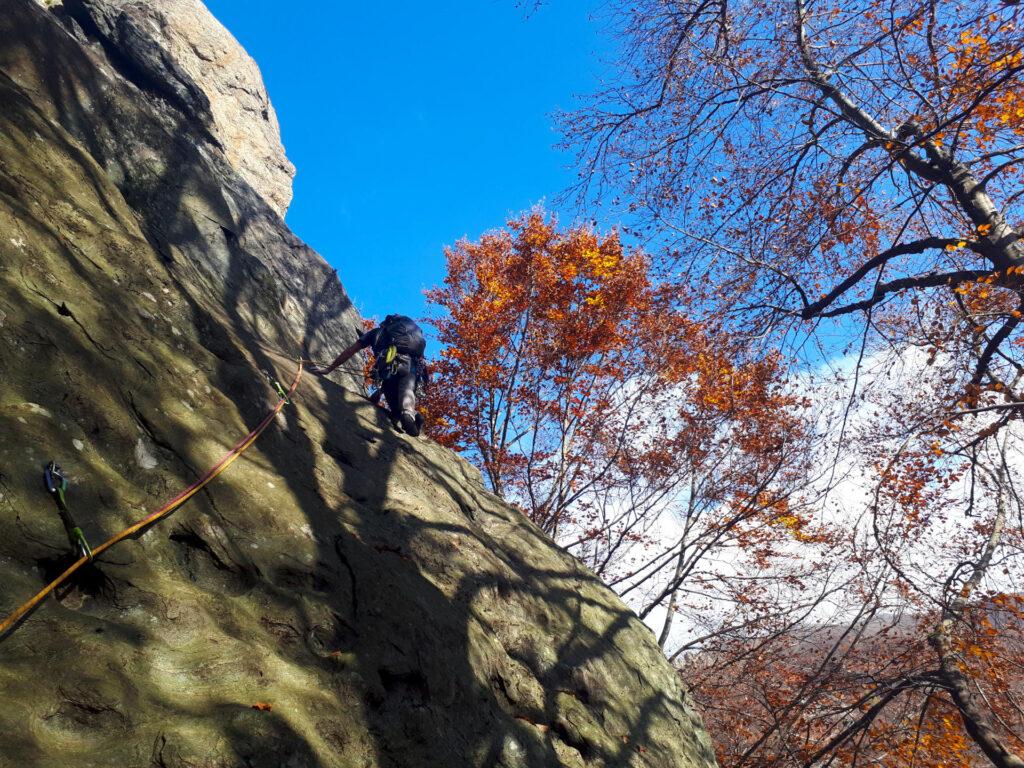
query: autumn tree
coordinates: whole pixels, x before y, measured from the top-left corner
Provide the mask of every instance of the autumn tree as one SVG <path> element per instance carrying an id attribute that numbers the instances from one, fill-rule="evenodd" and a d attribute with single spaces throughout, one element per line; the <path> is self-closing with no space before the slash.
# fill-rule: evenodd
<path id="1" fill-rule="evenodd" d="M 1011 484 L 997 471 L 977 478 L 995 511 L 996 527 L 989 531 L 980 559 L 973 561 L 968 537 L 948 537 L 963 510 L 950 498 L 950 509 L 930 509 L 938 525 L 911 524 L 901 501 L 879 513 L 877 525 L 892 528 L 891 533 L 876 535 L 887 542 L 885 556 L 878 556 L 876 536 L 866 534 L 836 547 L 837 560 L 846 560 L 853 573 L 845 573 L 840 561 L 831 576 L 839 575 L 844 590 L 829 596 L 829 612 L 818 610 L 811 621 L 763 623 L 749 633 L 728 632 L 715 647 L 684 659 L 683 671 L 705 713 L 723 765 L 868 765 L 917 766 L 982 765 L 985 754 L 977 739 L 994 737 L 1013 745 L 1023 732 L 1021 654 L 1024 649 L 1021 595 L 978 587 L 997 552 L 994 543 L 1005 533 L 1006 513 L 1014 507 Z M 965 572 L 964 580 L 950 578 L 934 592 L 908 588 L 930 571 Z M 1002 456 L 988 456 L 979 466 L 1004 467 Z M 1020 539 L 1013 534 L 1001 549 L 1019 549 Z M 916 547 L 897 542 L 902 535 L 918 539 Z M 950 643 L 937 657 L 935 644 Z M 1012 766 L 1013 753 L 1002 756 Z"/>
<path id="2" fill-rule="evenodd" d="M 662 643 L 669 641 L 676 616 L 700 636 L 717 633 L 731 614 L 708 609 L 722 601 L 751 601 L 759 586 L 748 578 L 752 570 L 763 570 L 790 541 L 821 542 L 792 496 L 805 473 L 803 402 L 782 386 L 777 355 L 745 360 L 734 346 L 687 316 L 680 294 L 651 280 L 647 255 L 625 247 L 617 233 L 602 235 L 587 226 L 560 231 L 555 220 L 536 210 L 473 242 L 463 241 L 447 251 L 448 272 L 443 286 L 427 294 L 437 309 L 433 322 L 445 349 L 436 363 L 428 403 L 436 439 L 462 451 L 479 465 L 491 489 L 520 505 L 531 519 L 631 601 L 642 617 L 663 613 Z M 732 559 L 728 568 L 719 567 L 721 558 Z"/>
<path id="3" fill-rule="evenodd" d="M 566 122 L 567 139 L 580 150 L 582 197 L 625 201 L 646 237 L 662 237 L 669 245 L 661 267 L 717 321 L 747 339 L 830 364 L 852 351 L 847 404 L 830 440 L 839 447 L 817 459 L 836 470 L 856 451 L 870 495 L 851 515 L 845 558 L 857 576 L 840 642 L 821 637 L 813 623 L 775 637 L 780 658 L 793 658 L 794 679 L 772 681 L 768 667 L 735 679 L 757 685 L 723 722 L 740 722 L 760 694 L 765 720 L 733 732 L 743 743 L 722 752 L 725 764 L 942 764 L 948 754 L 1015 768 L 1024 765 L 1020 723 L 1020 668 L 1004 662 L 1020 638 L 1019 614 L 999 609 L 1002 624 L 992 624 L 993 600 L 1009 606 L 1020 592 L 1022 517 L 1013 478 L 1019 465 L 1016 424 L 1024 404 L 1021 322 L 1024 317 L 1024 244 L 1020 241 L 1024 132 L 1024 55 L 1019 4 L 912 0 L 783 0 L 642 0 L 617 4 L 623 54 L 619 81 Z M 866 365 L 891 366 L 901 357 L 919 362 L 916 375 L 862 412 L 863 434 L 851 442 L 849 417 L 865 395 Z M 870 640 L 900 614 L 898 643 Z M 739 648 L 757 647 L 757 636 L 727 638 Z M 840 473 L 825 471 L 826 495 Z"/>

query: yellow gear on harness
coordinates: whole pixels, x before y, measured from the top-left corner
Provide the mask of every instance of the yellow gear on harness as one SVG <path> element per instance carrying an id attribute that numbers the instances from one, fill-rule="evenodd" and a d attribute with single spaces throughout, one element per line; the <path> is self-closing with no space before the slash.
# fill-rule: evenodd
<path id="1" fill-rule="evenodd" d="M 396 373 L 399 363 L 398 359 L 399 355 L 396 345 L 389 345 L 376 360 L 373 370 L 374 385 L 379 386 Z"/>

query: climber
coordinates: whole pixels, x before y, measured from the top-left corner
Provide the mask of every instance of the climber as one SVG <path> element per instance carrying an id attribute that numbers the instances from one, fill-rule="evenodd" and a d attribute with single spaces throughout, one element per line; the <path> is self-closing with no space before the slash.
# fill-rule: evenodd
<path id="1" fill-rule="evenodd" d="M 365 333 L 352 345 L 345 350 L 326 368 L 312 366 L 307 370 L 318 375 L 326 375 L 347 361 L 361 349 L 372 348 L 374 356 L 373 377 L 378 389 L 369 397 L 376 405 L 382 396 L 386 399 L 392 422 L 414 437 L 419 435 L 423 424 L 423 416 L 417 412 L 417 391 L 426 379 L 424 361 L 426 342 L 422 331 L 414 321 L 404 315 L 388 315 L 379 326 Z"/>

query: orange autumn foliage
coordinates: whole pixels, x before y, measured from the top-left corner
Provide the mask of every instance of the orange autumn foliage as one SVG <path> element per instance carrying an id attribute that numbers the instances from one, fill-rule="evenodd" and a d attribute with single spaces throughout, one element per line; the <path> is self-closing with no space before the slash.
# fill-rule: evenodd
<path id="1" fill-rule="evenodd" d="M 682 672 L 704 710 L 706 723 L 716 739 L 721 765 L 789 766 L 830 762 L 834 766 L 882 765 L 894 768 L 940 768 L 981 766 L 985 761 L 964 728 L 960 713 L 945 695 L 931 665 L 931 655 L 922 635 L 930 630 L 929 617 L 922 615 L 915 621 L 890 615 L 873 619 L 854 636 L 837 626 L 809 627 L 780 634 L 766 643 L 725 641 L 712 653 L 695 656 L 683 663 Z M 1024 690 L 1019 664 L 1024 645 L 1020 611 L 1024 606 L 1024 596 L 997 593 L 986 596 L 968 617 L 956 640 L 963 672 L 994 707 L 996 720 L 1019 737 L 1022 718 L 1018 707 Z M 861 726 L 854 741 L 821 751 L 838 732 L 836 721 L 845 727 Z M 755 754 L 749 750 L 767 732 L 772 734 Z"/>
<path id="2" fill-rule="evenodd" d="M 553 218 L 534 210 L 475 242 L 461 242 L 447 251 L 448 273 L 443 286 L 427 294 L 439 311 L 432 321 L 445 348 L 432 368 L 433 380 L 426 402 L 436 440 L 459 450 L 479 466 L 492 489 L 521 506 L 530 518 L 608 579 L 636 571 L 644 561 L 642 553 L 663 547 L 655 532 L 658 516 L 686 502 L 689 483 L 715 469 L 714 478 L 701 480 L 701 506 L 729 505 L 729 514 L 709 516 L 709 524 L 729 529 L 730 541 L 766 559 L 778 550 L 777 543 L 813 536 L 787 507 L 761 501 L 771 485 L 776 499 L 785 499 L 785 484 L 804 469 L 799 459 L 780 469 L 790 446 L 803 438 L 802 399 L 787 392 L 780 379 L 777 354 L 746 360 L 738 347 L 687 317 L 685 301 L 652 279 L 646 254 L 626 248 L 617 232 L 602 235 L 584 226 L 561 231 Z"/>

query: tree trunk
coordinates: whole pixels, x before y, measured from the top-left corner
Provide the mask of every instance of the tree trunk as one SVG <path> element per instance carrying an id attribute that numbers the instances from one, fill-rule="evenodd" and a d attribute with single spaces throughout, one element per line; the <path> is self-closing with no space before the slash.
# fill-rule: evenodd
<path id="1" fill-rule="evenodd" d="M 943 610 L 941 620 L 929 640 L 938 655 L 941 678 L 959 711 L 967 733 L 996 768 L 1024 768 L 1024 759 L 1009 750 L 993 727 L 972 688 L 971 683 L 960 668 L 953 645 L 953 626 L 955 621 L 962 619 L 963 613 L 972 595 L 984 576 L 1001 541 L 1006 514 L 1006 507 L 1003 491 L 1003 482 L 1005 475 L 1005 458 L 998 477 L 999 490 L 996 518 L 993 523 L 993 528 L 978 560 L 972 567 L 970 576 L 958 594 Z"/>

